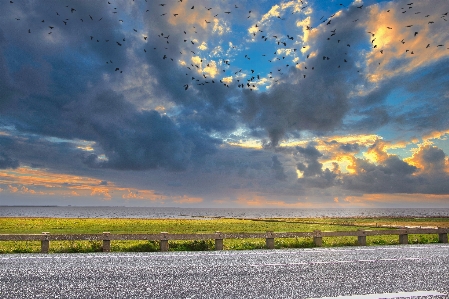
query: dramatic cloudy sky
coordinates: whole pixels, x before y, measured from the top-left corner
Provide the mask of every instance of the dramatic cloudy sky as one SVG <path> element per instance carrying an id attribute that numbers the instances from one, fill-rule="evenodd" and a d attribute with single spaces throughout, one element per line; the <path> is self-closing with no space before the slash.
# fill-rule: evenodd
<path id="1" fill-rule="evenodd" d="M 0 0 L 0 205 L 108 205 L 207 207 L 449 207 L 449 4 L 447 0 L 394 1 L 300 0 L 283 1 L 265 0 L 132 0 L 64 1 Z"/>

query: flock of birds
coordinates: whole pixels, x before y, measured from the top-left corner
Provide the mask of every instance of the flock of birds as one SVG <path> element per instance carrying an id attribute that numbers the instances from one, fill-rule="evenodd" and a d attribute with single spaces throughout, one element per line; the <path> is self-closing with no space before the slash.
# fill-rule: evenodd
<path id="1" fill-rule="evenodd" d="M 259 84 L 265 84 L 270 81 L 276 83 L 286 70 L 293 67 L 301 70 L 301 77 L 305 79 L 308 71 L 313 71 L 316 66 L 298 62 L 290 57 L 302 51 L 306 61 L 312 51 L 302 44 L 299 39 L 293 35 L 271 35 L 265 31 L 262 25 L 255 23 L 248 38 L 262 42 L 271 42 L 276 49 L 273 54 L 263 54 L 252 61 L 257 60 L 253 65 L 260 66 L 263 62 L 276 63 L 270 72 L 265 74 L 255 69 L 245 70 L 231 65 L 231 59 L 222 59 L 216 63 L 203 58 L 194 63 L 191 57 L 203 54 L 199 48 L 201 44 L 195 36 L 200 29 L 204 31 L 214 20 L 205 18 L 203 26 L 180 29 L 182 31 L 174 33 L 162 32 L 152 38 L 145 34 L 138 35 L 138 29 L 132 28 L 135 37 L 142 38 L 143 43 L 142 52 L 146 55 L 160 55 L 162 60 L 175 62 L 183 60 L 183 64 L 168 67 L 185 67 L 187 79 L 182 86 L 186 91 L 193 85 L 202 86 L 215 83 L 228 87 L 234 80 L 237 87 L 243 89 L 256 90 Z M 74 6 L 66 5 L 64 11 L 54 11 L 59 20 L 60 25 L 48 22 L 44 19 L 42 20 L 39 28 L 46 27 L 49 35 L 60 26 L 70 26 L 74 22 L 101 22 L 103 17 L 94 17 L 94 13 L 82 15 L 78 11 L 74 2 Z M 195 10 L 207 11 L 207 15 L 215 19 L 228 16 L 244 9 L 235 3 L 230 10 L 220 11 L 212 7 L 198 7 L 194 5 L 186 7 L 182 0 L 175 0 L 183 5 L 183 12 L 168 9 L 167 3 L 159 3 L 156 7 L 160 10 L 155 13 L 161 18 L 168 17 L 179 18 L 182 13 L 188 14 Z M 344 41 L 344 36 L 340 37 L 334 18 L 336 13 L 326 18 L 324 16 L 318 21 L 329 27 L 327 40 L 337 42 L 338 46 L 351 47 L 351 44 Z M 105 39 L 89 34 L 88 41 L 98 43 L 104 42 L 122 48 L 128 41 L 126 36 L 119 40 Z M 440 16 L 422 15 L 428 19 L 427 25 L 431 26 L 438 21 L 447 21 L 448 12 L 443 12 Z M 341 61 L 337 68 L 348 62 L 349 58 L 333 57 L 321 54 L 322 58 L 314 59 L 314 63 L 336 59 Z M 367 32 L 370 36 L 372 47 L 382 54 L 387 50 L 378 48 L 376 32 Z M 119 17 L 120 13 L 110 0 L 105 0 L 112 9 L 108 12 L 117 15 L 117 21 L 121 23 L 126 22 Z M 405 13 L 418 15 L 422 12 L 413 10 L 413 3 L 409 3 L 402 9 L 401 13 Z M 115 66 L 112 58 L 106 61 L 113 71 L 122 73 L 123 69 L 119 66 Z M 221 77 L 217 79 L 205 69 L 219 67 Z M 427 49 L 433 46 L 445 48 L 445 44 L 432 45 L 428 43 L 423 49 Z M 412 30 L 415 38 L 420 32 L 415 31 L 412 24 L 405 26 Z M 413 55 L 419 49 L 406 49 L 406 54 Z M 250 53 L 242 53 L 242 59 L 251 60 Z M 291 14 L 297 13 L 307 8 L 307 4 L 295 10 Z M 252 18 L 252 11 L 248 11 L 245 15 L 248 20 Z M 172 41 L 173 36 L 182 36 L 182 40 Z M 366 8 L 361 5 L 354 8 L 361 11 Z M 317 30 L 310 26 L 306 26 L 306 30 Z M 27 33 L 32 34 L 35 29 L 29 28 Z M 405 39 L 399 38 L 398 42 L 405 44 Z M 180 59 L 178 54 L 174 55 L 175 50 L 184 58 Z M 394 31 L 392 27 L 388 26 L 385 29 Z M 278 17 L 281 22 L 286 19 Z M 10 5 L 14 5 L 14 1 L 10 1 Z M 20 17 L 15 19 L 20 22 Z M 357 22 L 358 18 L 351 21 Z M 146 13 L 151 12 L 147 8 Z M 191 59 L 191 63 L 185 62 Z"/>

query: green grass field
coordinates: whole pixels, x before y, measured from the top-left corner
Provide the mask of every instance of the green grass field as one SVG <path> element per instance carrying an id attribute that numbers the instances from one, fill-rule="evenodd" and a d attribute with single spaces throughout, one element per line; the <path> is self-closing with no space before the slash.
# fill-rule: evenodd
<path id="1" fill-rule="evenodd" d="M 345 231 L 361 229 L 389 229 L 385 226 L 419 226 L 426 227 L 430 226 L 449 227 L 449 218 L 317 218 L 309 219 L 305 218 L 285 219 L 207 219 L 196 220 L 180 219 L 115 219 L 69 218 L 0 218 L 0 234 L 33 234 L 47 232 L 54 234 L 66 233 L 70 234 L 89 233 L 101 233 L 107 231 L 113 233 L 158 233 L 162 232 L 177 233 L 213 233 L 217 231 L 224 232 L 264 232 L 268 231 L 281 232 L 311 232 L 315 230 L 328 231 Z M 51 241 L 50 252 L 96 252 L 102 250 L 102 245 L 100 241 Z M 159 242 L 147 241 L 111 241 L 111 251 L 128 251 L 132 252 L 145 251 L 159 251 Z M 24 242 L 0 241 L 0 253 L 17 253 L 40 252 L 40 242 Z M 224 250 L 265 249 L 265 239 L 248 239 L 244 240 L 230 239 L 224 239 Z M 176 251 L 191 250 L 214 250 L 214 240 L 205 241 L 170 241 L 170 250 Z M 276 238 L 275 243 L 275 248 L 305 248 L 314 246 L 312 238 L 300 238 L 286 239 Z M 323 246 L 327 247 L 338 246 L 352 246 L 357 244 L 357 237 L 323 238 Z M 398 244 L 398 236 L 373 236 L 367 238 L 367 245 L 377 245 Z M 409 243 L 438 243 L 438 235 L 409 235 Z"/>

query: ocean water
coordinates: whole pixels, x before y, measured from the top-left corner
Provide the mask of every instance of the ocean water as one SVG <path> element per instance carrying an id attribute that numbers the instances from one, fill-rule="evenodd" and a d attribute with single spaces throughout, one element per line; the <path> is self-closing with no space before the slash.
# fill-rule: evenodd
<path id="1" fill-rule="evenodd" d="M 0 206 L 0 217 L 46 217 L 69 218 L 154 218 L 152 219 L 163 218 L 198 219 L 207 218 L 294 218 L 329 217 L 413 217 L 417 218 L 424 217 L 449 217 L 449 208 L 444 209 L 440 208 L 359 208 L 340 209 L 338 208 L 322 209 L 294 209 L 254 208 L 189 208 L 167 207 L 104 207 L 106 206 L 90 207 L 60 206 Z"/>

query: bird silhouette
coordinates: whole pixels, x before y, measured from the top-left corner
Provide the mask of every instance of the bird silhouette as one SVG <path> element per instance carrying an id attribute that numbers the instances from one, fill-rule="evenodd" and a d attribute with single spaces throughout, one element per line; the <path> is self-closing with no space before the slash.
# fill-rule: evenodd
<path id="1" fill-rule="evenodd" d="M 335 52 L 330 53 L 322 52 L 321 55 L 317 55 L 319 49 L 315 48 L 311 45 L 301 44 L 300 34 L 296 35 L 296 32 L 290 31 L 286 34 L 273 30 L 277 25 L 271 28 L 266 28 L 268 24 L 261 21 L 256 22 L 251 25 L 251 29 L 246 36 L 257 37 L 252 40 L 257 43 L 266 42 L 263 46 L 271 46 L 276 50 L 273 57 L 265 57 L 268 55 L 249 55 L 248 53 L 244 55 L 245 60 L 248 65 L 247 68 L 240 68 L 236 65 L 242 62 L 231 55 L 229 59 L 224 55 L 229 52 L 224 51 L 224 46 L 220 59 L 215 62 L 219 63 L 224 67 L 219 69 L 219 76 L 225 76 L 234 73 L 238 78 L 233 79 L 236 85 L 238 84 L 240 88 L 245 88 L 257 90 L 253 84 L 245 85 L 238 80 L 249 80 L 249 82 L 256 82 L 260 80 L 273 79 L 268 82 L 275 82 L 286 68 L 294 65 L 297 69 L 301 68 L 305 72 L 313 70 L 314 67 L 304 65 L 305 58 L 312 63 L 318 61 L 323 64 L 332 65 L 328 62 L 331 56 L 333 61 L 342 61 L 346 63 L 351 60 L 345 58 L 353 56 L 353 52 L 359 49 L 357 42 L 340 33 L 339 29 L 342 19 L 345 14 L 335 13 L 327 17 L 324 14 L 317 22 L 316 28 L 313 23 L 306 25 L 304 29 L 308 31 L 324 32 L 328 32 L 327 36 L 323 36 L 323 40 L 326 39 L 332 41 L 336 41 L 337 45 L 333 44 L 335 48 Z M 217 9 L 217 7 L 197 7 L 197 12 L 214 10 L 213 13 L 205 15 L 204 23 L 196 29 L 194 25 L 190 28 L 177 26 L 161 27 L 159 28 L 169 28 L 178 32 L 171 32 L 172 36 L 169 40 L 170 35 L 161 33 L 159 37 L 163 37 L 166 42 L 164 43 L 165 47 L 155 47 L 157 42 L 153 37 L 151 33 L 146 34 L 143 39 L 137 38 L 137 43 L 135 37 L 132 33 L 145 32 L 148 28 L 137 29 L 136 25 L 122 28 L 124 36 L 120 42 L 116 42 L 118 46 L 124 47 L 124 50 L 128 50 L 127 47 L 138 47 L 140 42 L 139 54 L 147 53 L 146 47 L 143 43 L 149 43 L 154 50 L 160 49 L 156 57 L 162 56 L 163 60 L 186 62 L 191 60 L 193 56 L 202 57 L 207 57 L 209 50 L 202 49 L 201 45 L 208 40 L 204 40 L 207 32 L 212 32 L 212 26 L 204 26 L 212 23 L 208 18 L 214 14 L 214 18 L 221 18 L 213 20 L 216 22 L 223 22 L 227 24 L 231 19 L 231 13 L 243 18 L 245 21 L 251 17 L 256 17 L 259 15 L 253 13 L 253 10 L 242 10 L 240 15 L 237 9 L 241 8 L 244 4 L 228 3 L 225 9 Z M 175 17 L 180 16 L 182 8 L 182 18 L 192 18 L 196 12 L 184 10 L 186 5 L 193 11 L 196 7 L 190 3 L 186 4 L 181 0 L 174 1 L 169 3 L 155 3 L 145 7 L 145 1 L 140 8 L 144 12 L 149 12 L 153 14 L 152 5 L 160 8 L 153 13 L 157 16 L 170 16 L 171 14 Z M 194 74 L 198 71 L 200 74 L 199 79 L 195 79 L 199 85 L 193 84 L 190 86 L 186 84 L 183 88 L 201 88 L 198 86 L 203 86 L 208 83 L 216 82 L 209 77 L 213 77 L 206 72 L 201 73 L 206 68 L 213 68 L 216 66 L 203 60 L 188 67 L 188 62 L 184 69 L 189 74 Z M 101 11 L 87 10 L 81 9 L 73 4 L 72 6 L 68 1 L 64 5 L 66 10 L 60 14 L 56 12 L 59 21 L 62 21 L 67 28 L 68 32 L 70 31 L 70 26 L 75 24 L 71 21 L 62 17 L 70 11 L 70 14 L 76 14 L 80 17 L 86 18 L 86 14 L 92 21 Z M 394 47 L 394 43 L 400 44 L 405 44 L 405 39 L 408 35 L 398 42 L 393 40 L 391 44 L 381 45 L 378 40 L 384 39 L 384 31 L 381 37 L 376 38 L 375 35 L 381 33 L 381 31 L 371 29 L 369 33 L 371 36 L 372 51 L 379 51 L 381 55 L 388 51 L 388 47 Z M 415 27 L 420 28 L 418 23 L 412 23 L 412 18 L 429 18 L 429 14 L 425 15 L 413 8 L 413 3 L 409 3 L 400 10 L 396 11 L 404 13 L 410 11 L 407 15 L 401 16 L 410 25 L 401 25 L 407 28 Z M 109 41 L 107 36 L 102 36 L 99 34 L 104 34 L 104 27 L 97 27 L 98 31 L 96 32 L 94 27 L 89 27 L 89 33 L 84 37 L 88 40 L 100 42 Z M 362 16 L 365 12 L 357 10 L 365 7 L 360 3 L 346 6 L 342 2 L 336 7 L 341 10 Z M 434 15 L 435 19 L 426 19 L 429 25 L 439 23 L 442 17 L 445 22 L 448 13 L 439 13 Z M 267 64 L 271 63 L 273 70 L 277 70 L 276 75 L 266 72 L 266 75 L 263 74 L 263 63 Z M 392 31 L 394 23 L 383 23 L 377 28 L 385 28 L 389 30 L 388 35 L 391 32 L 396 34 L 396 31 Z M 420 40 L 425 37 L 425 31 L 418 30 L 407 33 L 416 37 L 420 32 Z M 229 45 L 229 50 L 240 51 L 244 49 L 233 41 L 234 45 Z M 302 3 L 302 7 L 298 7 L 292 8 L 292 14 L 297 13 L 309 6 Z M 282 14 L 276 16 L 270 21 L 279 22 L 286 19 Z M 114 14 L 124 12 L 116 7 L 108 6 Z M 341 50 L 345 45 L 350 48 L 352 43 L 356 43 L 353 49 L 348 49 L 347 53 Z M 426 45 L 426 49 L 431 47 L 431 41 L 423 39 L 423 46 Z M 349 23 L 358 21 L 362 17 L 355 16 L 348 20 Z M 411 46 L 405 53 L 415 54 L 411 47 L 418 52 L 417 48 Z M 348 66 L 349 64 L 344 64 L 340 66 L 337 62 L 334 67 L 345 69 L 344 66 Z M 290 44 L 290 40 L 294 46 L 299 44 L 303 48 L 295 49 Z M 179 60 L 171 53 L 179 53 L 180 57 Z M 219 82 L 228 87 L 232 83 Z M 298 73 L 297 75 L 306 78 L 305 74 Z M 123 23 L 124 19 L 119 19 L 117 23 Z M 59 25 L 48 27 L 52 30 Z M 107 5 L 111 5 L 113 1 L 107 1 Z M 167 21 L 161 18 L 162 25 Z M 48 19 L 46 23 L 54 21 L 53 19 Z M 110 18 L 113 22 L 117 22 L 117 19 Z M 27 32 L 31 34 L 31 25 Z M 247 38 L 244 36 L 235 36 L 238 38 Z M 386 12 L 395 11 L 389 8 Z M 96 18 L 99 22 L 104 18 Z M 40 21 L 45 24 L 45 18 Z M 445 46 L 440 44 L 436 48 Z M 86 26 L 87 24 L 80 24 L 80 26 Z M 15 20 L 21 20 L 17 16 Z M 83 18 L 77 18 L 83 22 Z M 47 34 L 53 34 L 50 30 Z M 236 64 L 231 66 L 232 61 Z M 333 30 L 325 29 L 330 27 Z M 57 34 L 51 37 L 56 38 Z M 338 39 L 333 37 L 338 35 Z M 217 82 L 221 78 L 216 78 Z M 33 34 L 28 36 L 32 38 Z M 152 56 L 148 55 L 146 59 Z M 224 58 L 222 62 L 220 60 Z M 41 19 L 40 17 L 37 22 Z M 406 43 L 411 44 L 411 42 Z"/>

